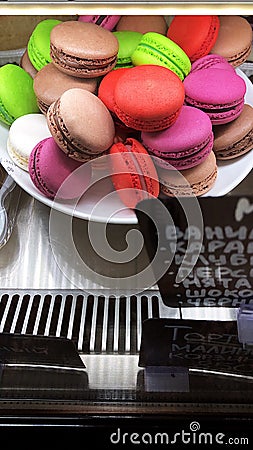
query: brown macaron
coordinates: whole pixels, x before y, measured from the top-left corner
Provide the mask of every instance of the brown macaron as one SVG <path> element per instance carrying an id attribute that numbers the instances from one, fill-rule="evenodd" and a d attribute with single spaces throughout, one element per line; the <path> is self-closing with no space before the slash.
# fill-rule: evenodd
<path id="1" fill-rule="evenodd" d="M 50 54 L 52 62 L 58 69 L 69 75 L 84 78 L 92 78 L 104 75 L 115 67 L 119 48 L 119 44 L 117 39 L 112 32 L 96 24 L 79 21 L 62 22 L 53 28 L 50 37 Z"/>
<path id="2" fill-rule="evenodd" d="M 27 49 L 26 49 L 21 58 L 20 63 L 20 67 L 22 67 L 34 80 L 34 78 L 38 71 L 37 70 L 32 64 L 29 58 Z"/>
<path id="3" fill-rule="evenodd" d="M 248 152 L 253 149 L 253 109 L 251 105 L 245 104 L 241 114 L 238 118 L 228 124 L 213 126 L 214 138 L 214 144 L 213 149 L 216 155 L 216 158 L 220 160 L 228 160 L 233 159 L 242 155 Z"/>
<path id="4" fill-rule="evenodd" d="M 77 88 L 73 88 L 64 92 L 60 98 L 50 105 L 47 114 L 47 120 L 49 129 L 57 144 L 69 157 L 81 162 L 86 162 L 99 156 L 109 149 L 113 143 L 115 135 L 115 129 L 113 120 L 110 113 L 102 101 L 94 94 L 84 89 Z"/>
<path id="5" fill-rule="evenodd" d="M 233 67 L 237 67 L 247 60 L 247 58 L 251 52 L 252 40 L 253 35 L 251 26 L 248 21 L 244 18 L 240 16 L 236 15 L 227 15 L 229 16 L 223 15 L 225 16 L 219 16 L 219 20 L 220 24 L 218 36 L 216 42 L 213 47 L 210 53 L 220 55 L 224 57 Z"/>
<path id="6" fill-rule="evenodd" d="M 168 27 L 165 17 L 162 15 L 122 15 L 116 27 L 116 31 L 136 31 L 144 34 L 148 32 L 156 32 L 161 34 L 166 35 Z"/>
<path id="7" fill-rule="evenodd" d="M 71 88 L 79 88 L 87 90 L 95 94 L 97 90 L 98 79 L 96 78 L 83 79 L 68 75 L 61 71 L 56 68 L 54 64 L 50 63 L 39 70 L 34 78 L 34 91 L 37 98 L 38 105 L 42 113 L 46 114 L 48 109 L 51 104 L 55 101 L 67 90 Z"/>
<path id="8" fill-rule="evenodd" d="M 192 168 L 181 171 L 173 170 L 169 170 L 158 168 L 158 172 L 161 188 L 161 192 L 165 195 L 171 197 L 200 196 L 208 192 L 213 186 L 217 177 L 217 167 L 215 154 L 212 150 L 208 157 L 200 164 Z"/>

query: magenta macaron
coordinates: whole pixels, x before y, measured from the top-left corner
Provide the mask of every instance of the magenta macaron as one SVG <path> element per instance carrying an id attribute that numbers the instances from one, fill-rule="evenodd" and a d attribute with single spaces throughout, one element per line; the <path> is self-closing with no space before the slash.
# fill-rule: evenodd
<path id="1" fill-rule="evenodd" d="M 196 108 L 184 105 L 175 123 L 170 127 L 162 131 L 152 133 L 144 132 L 141 133 L 142 143 L 151 155 L 155 156 L 154 161 L 155 165 L 163 168 L 181 170 L 192 168 L 204 161 L 211 151 L 213 146 L 213 139 L 212 125 L 209 116 L 202 111 Z"/>
<path id="2" fill-rule="evenodd" d="M 233 72 L 235 71 L 234 67 L 223 57 L 221 55 L 215 54 L 210 54 L 204 56 L 198 59 L 192 63 L 191 69 L 191 73 L 200 70 L 212 68 L 223 69 Z"/>
<path id="3" fill-rule="evenodd" d="M 115 27 L 119 21 L 121 17 L 120 15 L 81 15 L 78 17 L 78 21 L 80 21 L 90 23 L 94 23 L 110 31 L 112 31 Z"/>
<path id="4" fill-rule="evenodd" d="M 33 149 L 30 155 L 28 167 L 30 178 L 36 188 L 45 196 L 50 199 L 54 199 L 57 195 L 57 198 L 67 200 L 77 198 L 83 194 L 89 185 L 91 178 L 91 165 L 88 163 L 81 163 L 70 158 L 59 148 L 51 136 L 40 141 Z"/>
<path id="5" fill-rule="evenodd" d="M 222 124 L 231 122 L 241 114 L 244 104 L 244 98 L 246 91 L 246 82 L 235 71 L 231 71 L 224 69 L 219 69 L 210 67 L 203 70 L 199 70 L 192 72 L 184 79 L 185 95 L 185 104 L 189 106 L 193 106 L 202 110 L 208 114 L 213 125 Z"/>

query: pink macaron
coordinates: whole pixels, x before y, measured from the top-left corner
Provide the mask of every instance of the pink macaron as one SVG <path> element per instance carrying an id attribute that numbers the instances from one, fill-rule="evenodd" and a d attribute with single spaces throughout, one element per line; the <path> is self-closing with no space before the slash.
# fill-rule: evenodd
<path id="1" fill-rule="evenodd" d="M 198 59 L 192 63 L 191 69 L 191 73 L 199 70 L 212 68 L 229 70 L 233 72 L 235 69 L 226 59 L 220 55 L 214 54 L 208 54 Z"/>
<path id="2" fill-rule="evenodd" d="M 246 83 L 235 71 L 213 68 L 209 68 L 204 70 L 199 70 L 192 72 L 184 79 L 185 95 L 185 104 L 189 106 L 193 106 L 202 110 L 208 114 L 213 125 L 228 123 L 234 120 L 241 114 L 244 104 L 244 98 L 246 91 Z"/>
<path id="3" fill-rule="evenodd" d="M 204 161 L 211 151 L 213 146 L 213 139 L 212 124 L 208 115 L 199 109 L 188 106 L 183 106 L 176 122 L 170 127 L 162 131 L 152 133 L 144 132 L 141 133 L 142 143 L 149 153 L 155 156 L 154 161 L 156 165 L 163 168 L 181 170 L 188 169 L 197 165 Z"/>
<path id="4" fill-rule="evenodd" d="M 120 15 L 81 15 L 78 17 L 78 21 L 80 21 L 90 23 L 94 23 L 110 31 L 112 31 L 115 27 L 119 21 L 121 17 Z"/>
<path id="5" fill-rule="evenodd" d="M 89 185 L 91 178 L 91 165 L 88 163 L 81 163 L 70 158 L 59 148 L 52 137 L 48 137 L 39 142 L 33 149 L 30 155 L 28 168 L 31 180 L 37 189 L 45 196 L 50 199 L 54 199 L 57 195 L 57 198 L 66 200 L 76 198 L 82 195 L 86 190 Z"/>

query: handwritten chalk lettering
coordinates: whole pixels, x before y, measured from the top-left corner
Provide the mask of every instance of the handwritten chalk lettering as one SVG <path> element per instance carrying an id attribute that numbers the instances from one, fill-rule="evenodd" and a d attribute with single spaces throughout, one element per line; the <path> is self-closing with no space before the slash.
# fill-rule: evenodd
<path id="1" fill-rule="evenodd" d="M 206 246 L 202 242 L 198 241 L 194 241 L 189 243 L 184 241 L 181 241 L 168 243 L 167 248 L 170 251 L 174 253 L 176 252 L 181 254 L 185 254 L 187 249 L 187 254 L 196 254 L 203 253 L 208 254 L 213 253 L 217 253 L 217 250 L 221 250 L 225 254 L 239 254 L 242 258 L 244 253 L 252 254 L 253 250 L 253 242 L 246 243 L 236 240 L 231 241 L 227 243 L 227 242 L 215 240 L 214 241 L 208 242 Z"/>
<path id="2" fill-rule="evenodd" d="M 220 227 L 222 226 L 214 226 L 213 228 L 209 226 L 204 226 L 204 235 L 207 240 L 217 240 L 224 241 L 224 239 L 231 240 L 232 238 L 236 238 L 243 241 L 247 239 L 252 240 L 253 238 L 253 229 L 249 229 L 245 226 L 241 226 L 235 229 L 230 226 Z M 195 226 L 186 227 L 185 230 L 181 230 L 178 226 L 166 225 L 165 230 L 165 238 L 169 241 L 175 241 L 175 239 L 182 239 L 186 241 L 191 240 L 189 239 L 201 240 L 203 236 L 200 229 Z"/>
<path id="3" fill-rule="evenodd" d="M 240 298 L 234 299 L 230 299 L 222 297 L 218 299 L 210 298 L 198 298 L 194 299 L 190 298 L 186 298 L 183 303 L 184 307 L 185 305 L 197 307 L 204 306 L 210 306 L 229 307 L 237 308 L 242 305 L 249 304 L 253 304 L 253 300 L 251 299 L 238 299 Z"/>

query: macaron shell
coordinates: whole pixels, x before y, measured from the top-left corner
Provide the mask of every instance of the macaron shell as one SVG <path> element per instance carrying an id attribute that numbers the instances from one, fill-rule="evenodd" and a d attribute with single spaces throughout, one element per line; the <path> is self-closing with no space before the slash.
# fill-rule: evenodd
<path id="1" fill-rule="evenodd" d="M 213 127 L 214 133 L 214 145 L 213 149 L 216 155 L 216 159 L 225 160 L 233 159 L 246 153 L 253 149 L 253 109 L 251 105 L 245 104 L 242 112 L 238 118 L 228 124 L 215 126 Z"/>
<path id="2" fill-rule="evenodd" d="M 106 29 L 111 31 L 114 29 L 121 17 L 120 15 L 81 15 L 78 17 L 78 21 L 88 22 L 90 23 L 94 23 Z"/>
<path id="3" fill-rule="evenodd" d="M 34 148 L 29 159 L 29 173 L 32 181 L 39 191 L 48 198 L 54 199 L 58 192 L 59 198 L 66 199 L 70 199 L 75 198 L 83 194 L 90 182 L 91 176 L 91 168 L 89 164 L 83 165 L 75 161 L 68 158 L 60 149 L 52 137 L 49 137 L 39 142 Z M 67 178 L 72 174 L 70 181 L 66 183 Z M 62 185 L 65 181 L 66 182 L 63 187 Z"/>
<path id="4" fill-rule="evenodd" d="M 175 73 L 161 66 L 151 65 L 141 65 L 130 69 L 120 77 L 115 87 L 114 95 L 115 105 L 115 111 L 118 117 L 127 125 L 135 129 L 143 131 L 156 131 L 160 129 L 164 129 L 174 123 L 179 113 L 184 101 L 185 92 L 183 83 Z"/>
<path id="5" fill-rule="evenodd" d="M 145 198 L 154 197 L 158 197 L 160 188 L 156 169 L 151 158 L 142 145 L 138 141 L 133 138 L 129 138 L 123 143 L 119 142 L 111 147 L 109 153 L 109 161 L 112 168 L 112 180 L 115 188 L 123 203 L 130 208 L 135 208 L 136 204 Z"/>
<path id="6" fill-rule="evenodd" d="M 150 153 L 156 157 L 154 160 L 155 164 L 161 167 L 166 167 L 171 169 L 184 170 L 194 166 L 200 163 L 208 156 L 212 149 L 213 145 L 213 139 L 212 124 L 208 115 L 202 111 L 196 108 L 187 106 L 183 106 L 175 123 L 170 127 L 162 131 L 154 133 L 148 133 L 142 132 L 141 138 L 144 145 Z"/>
<path id="7" fill-rule="evenodd" d="M 176 43 L 183 49 L 190 59 L 193 62 L 209 53 L 214 45 L 218 36 L 219 26 L 219 18 L 215 15 L 194 15 L 188 16 L 176 15 L 173 19 L 168 29 L 167 36 Z"/>
<path id="8" fill-rule="evenodd" d="M 209 53 L 211 54 L 209 54 L 198 59 L 192 63 L 191 69 L 191 73 L 200 70 L 212 68 L 221 69 L 232 71 L 234 71 L 235 70 L 233 66 L 223 57 L 221 55 L 213 54 Z"/>
<path id="9" fill-rule="evenodd" d="M 7 150 L 11 158 L 15 164 L 24 170 L 28 171 L 28 163 L 30 155 L 33 149 L 37 143 L 46 138 L 52 136 L 48 128 L 47 123 L 45 116 L 39 113 L 34 114 L 28 114 L 20 117 L 15 120 L 10 127 L 8 135 L 7 144 Z"/>
<path id="10" fill-rule="evenodd" d="M 158 171 L 161 187 L 161 192 L 167 196 L 171 197 L 198 196 L 204 195 L 206 193 L 211 189 L 215 182 L 217 177 L 217 165 L 215 156 L 213 150 L 202 163 L 192 168 L 187 169 L 182 172 L 171 170 L 159 169 Z"/>
<path id="11" fill-rule="evenodd" d="M 27 46 L 27 50 L 29 58 L 33 66 L 38 70 L 39 70 L 51 61 L 50 52 L 50 37 L 52 29 L 58 24 L 63 23 L 59 20 L 53 19 L 45 19 L 38 23 L 30 37 Z"/>
<path id="12" fill-rule="evenodd" d="M 27 49 L 26 49 L 21 58 L 20 62 L 20 66 L 34 79 L 34 78 L 38 71 L 37 70 L 32 64 L 29 58 L 28 54 Z"/>
<path id="13" fill-rule="evenodd" d="M 59 147 L 71 158 L 81 161 L 86 161 L 106 151 L 112 146 L 115 133 L 115 129 L 113 121 L 109 111 L 101 100 L 94 94 L 83 89 L 74 88 L 65 91 L 59 99 L 50 105 L 47 115 L 48 126 Z"/>
<path id="14" fill-rule="evenodd" d="M 51 103 L 55 101 L 67 90 L 73 88 L 79 88 L 87 90 L 93 93 L 96 93 L 98 83 L 97 78 L 91 78 L 85 79 L 79 78 L 72 76 L 67 75 L 59 70 L 51 63 L 49 63 L 36 74 L 33 85 L 35 94 L 37 98 L 39 107 L 41 111 L 45 114 L 47 113 L 47 110 Z"/>
<path id="15" fill-rule="evenodd" d="M 0 120 L 8 125 L 10 125 L 19 117 L 26 114 L 39 112 L 39 110 L 33 88 L 33 79 L 24 69 L 14 64 L 6 64 L 0 68 Z"/>
<path id="16" fill-rule="evenodd" d="M 132 31 L 136 31 L 144 34 L 148 32 L 156 32 L 165 35 L 167 31 L 168 26 L 164 16 L 160 15 L 123 15 L 116 26 L 116 30 L 119 31 L 125 30 Z"/>
<path id="17" fill-rule="evenodd" d="M 118 41 L 112 32 L 93 23 L 89 23 L 78 21 L 68 21 L 60 24 L 52 30 L 50 38 L 50 53 L 52 61 L 58 69 L 70 75 L 74 75 L 81 78 L 86 78 L 104 75 L 114 68 L 116 64 L 118 49 Z"/>
<path id="18" fill-rule="evenodd" d="M 235 67 L 237 67 L 244 62 L 247 58 L 251 51 L 252 41 L 252 29 L 248 21 L 244 18 L 238 15 L 223 15 L 219 16 L 220 26 L 218 36 L 216 42 L 211 51 L 211 53 L 219 54 L 228 60 L 229 63 Z"/>
<path id="19" fill-rule="evenodd" d="M 117 58 L 117 62 L 115 68 L 116 69 L 126 67 L 132 67 L 133 65 L 131 57 L 133 53 L 140 41 L 142 37 L 142 34 L 138 32 L 130 31 L 117 31 L 113 32 L 113 34 L 117 39 L 119 44 L 119 48 Z"/>

